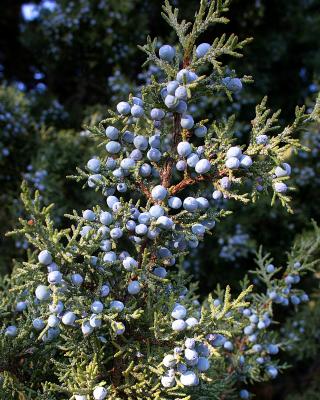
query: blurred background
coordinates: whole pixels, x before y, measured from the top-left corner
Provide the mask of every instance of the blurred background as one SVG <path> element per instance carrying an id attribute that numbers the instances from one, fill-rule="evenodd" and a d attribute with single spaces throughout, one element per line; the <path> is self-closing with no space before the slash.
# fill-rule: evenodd
<path id="1" fill-rule="evenodd" d="M 20 186 L 23 179 L 40 192 L 45 204 L 55 203 L 55 219 L 58 227 L 65 226 L 64 212 L 95 205 L 100 199 L 65 177 L 74 173 L 76 166 L 82 166 L 98 151 L 85 128 L 105 117 L 108 108 L 127 97 L 129 92 L 138 93 L 139 87 L 159 72 L 153 67 L 140 69 L 145 57 L 136 44 L 144 44 L 147 35 L 158 36 L 158 43 L 175 43 L 176 40 L 160 16 L 162 2 L 158 0 L 47 0 L 28 2 L 13 0 L 1 0 L 0 7 L 0 274 L 10 272 L 13 258 L 22 258 L 28 245 L 23 238 L 15 240 L 7 238 L 3 235 L 16 225 L 18 217 L 24 217 L 19 198 Z M 242 38 L 253 36 L 254 40 L 245 51 L 245 58 L 238 60 L 227 60 L 240 76 L 245 74 L 254 76 L 254 84 L 246 86 L 233 103 L 219 97 L 204 100 L 195 111 L 212 118 L 222 118 L 233 113 L 237 115 L 237 135 L 241 141 L 245 140 L 256 104 L 267 94 L 273 110 L 282 108 L 281 123 L 285 125 L 293 118 L 295 105 L 312 105 L 319 90 L 320 68 L 320 0 L 233 0 L 229 13 L 230 23 L 211 30 L 202 40 L 210 42 L 223 32 L 234 32 Z M 301 139 L 312 151 L 288 155 L 288 161 L 293 165 L 294 203 L 294 215 L 287 214 L 280 206 L 270 208 L 270 198 L 251 206 L 228 204 L 235 214 L 216 226 L 216 234 L 205 241 L 197 251 L 183 263 L 199 282 L 200 294 L 207 294 L 218 283 L 236 285 L 245 272 L 254 267 L 254 253 L 260 244 L 273 255 L 277 265 L 284 263 L 295 236 L 310 229 L 311 219 L 319 221 L 320 175 L 320 127 L 315 124 L 307 131 L 301 133 Z M 271 385 L 260 385 L 253 389 L 258 399 L 313 400 L 320 399 L 320 369 L 318 360 L 320 343 L 320 315 L 305 310 L 300 320 L 318 318 L 309 332 L 297 327 L 306 338 L 306 347 L 304 352 L 293 351 L 291 356 L 294 367 Z M 199 0 L 177 0 L 172 3 L 181 8 L 182 17 L 192 19 Z M 319 284 L 313 278 L 305 284 L 311 288 Z"/>

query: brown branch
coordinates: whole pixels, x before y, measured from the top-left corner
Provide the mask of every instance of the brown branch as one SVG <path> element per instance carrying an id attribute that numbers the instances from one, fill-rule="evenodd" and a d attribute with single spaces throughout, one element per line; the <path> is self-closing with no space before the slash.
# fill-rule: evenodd
<path id="1" fill-rule="evenodd" d="M 216 171 L 216 173 L 212 175 L 200 175 L 195 178 L 187 177 L 177 184 L 169 188 L 170 195 L 174 195 L 183 190 L 188 186 L 190 186 L 202 181 L 213 181 L 213 179 L 221 178 L 222 177 L 226 174 L 226 170 L 221 170 L 223 171 Z"/>

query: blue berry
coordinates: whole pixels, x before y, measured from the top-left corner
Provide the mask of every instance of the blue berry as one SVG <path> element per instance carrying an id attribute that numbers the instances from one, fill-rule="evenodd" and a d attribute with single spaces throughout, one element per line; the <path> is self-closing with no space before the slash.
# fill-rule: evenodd
<path id="1" fill-rule="evenodd" d="M 199 379 L 196 374 L 192 371 L 186 371 L 185 373 L 181 374 L 180 379 L 181 384 L 188 387 L 191 386 L 197 386 L 199 383 Z"/>
<path id="2" fill-rule="evenodd" d="M 250 395 L 248 391 L 244 389 L 242 389 L 239 394 L 241 399 L 244 399 L 245 400 L 250 398 Z"/>
<path id="3" fill-rule="evenodd" d="M 183 202 L 183 208 L 188 211 L 191 212 L 195 212 L 198 208 L 198 204 L 195 198 L 191 197 L 187 197 Z"/>
<path id="4" fill-rule="evenodd" d="M 275 268 L 273 264 L 268 264 L 266 267 L 266 271 L 269 273 L 273 273 L 275 270 Z"/>
<path id="5" fill-rule="evenodd" d="M 69 311 L 65 313 L 62 318 L 62 323 L 65 325 L 73 325 L 76 319 L 76 315 L 73 312 Z"/>
<path id="6" fill-rule="evenodd" d="M 45 323 L 41 318 L 37 318 L 33 320 L 32 324 L 34 328 L 35 329 L 40 331 L 41 330 L 45 327 Z"/>
<path id="7" fill-rule="evenodd" d="M 180 198 L 178 197 L 171 197 L 168 199 L 168 203 L 169 207 L 173 208 L 174 209 L 178 209 L 182 206 L 182 202 Z"/>
<path id="8" fill-rule="evenodd" d="M 48 265 L 52 263 L 52 258 L 51 254 L 48 250 L 44 250 L 40 252 L 38 256 L 38 260 L 41 264 Z"/>
<path id="9" fill-rule="evenodd" d="M 148 142 L 147 138 L 141 135 L 139 135 L 135 137 L 133 142 L 135 147 L 140 150 L 142 151 L 146 150 L 148 146 Z"/>
<path id="10" fill-rule="evenodd" d="M 238 158 L 234 157 L 231 157 L 227 159 L 225 164 L 227 168 L 232 169 L 238 169 L 240 165 L 240 162 Z"/>
<path id="11" fill-rule="evenodd" d="M 106 149 L 108 153 L 112 154 L 116 154 L 120 152 L 121 148 L 121 144 L 119 142 L 113 141 L 111 141 L 106 144 Z"/>
<path id="12" fill-rule="evenodd" d="M 171 95 L 167 95 L 165 98 L 165 102 L 164 100 L 166 107 L 167 105 L 167 108 L 171 109 L 175 108 L 178 104 L 178 100 L 175 96 Z"/>
<path id="13" fill-rule="evenodd" d="M 185 321 L 181 319 L 178 319 L 172 322 L 172 330 L 180 332 L 181 331 L 185 330 L 187 327 L 187 325 Z"/>
<path id="14" fill-rule="evenodd" d="M 53 271 L 48 274 L 48 282 L 51 284 L 55 284 L 53 285 L 60 284 L 62 281 L 62 276 L 61 272 L 57 271 Z"/>
<path id="15" fill-rule="evenodd" d="M 105 388 L 101 386 L 97 386 L 94 390 L 93 392 L 93 396 L 95 400 L 104 400 L 106 397 L 108 393 L 108 390 Z"/>
<path id="16" fill-rule="evenodd" d="M 168 45 L 164 45 L 160 47 L 159 52 L 159 57 L 163 60 L 171 63 L 174 58 L 175 54 L 175 50 L 172 46 Z"/>
<path id="17" fill-rule="evenodd" d="M 276 192 L 281 193 L 286 193 L 288 189 L 288 188 L 286 184 L 282 182 L 277 182 L 274 184 L 274 188 Z"/>
<path id="18" fill-rule="evenodd" d="M 201 159 L 196 165 L 195 167 L 195 171 L 199 174 L 203 174 L 207 173 L 211 169 L 211 165 L 209 161 L 206 159 Z"/>
<path id="19" fill-rule="evenodd" d="M 185 129 L 192 129 L 194 125 L 194 121 L 192 116 L 186 114 L 182 116 L 181 121 L 181 127 Z"/>
<path id="20" fill-rule="evenodd" d="M 122 312 L 124 308 L 124 304 L 120 301 L 115 300 L 110 303 L 110 308 L 111 310 L 116 312 L 118 313 Z"/>
<path id="21" fill-rule="evenodd" d="M 227 89 L 233 92 L 237 92 L 241 91 L 243 85 L 242 84 L 241 80 L 239 78 L 235 78 L 227 77 L 223 79 L 223 82 Z"/>
<path id="22" fill-rule="evenodd" d="M 242 155 L 240 158 L 240 166 L 243 168 L 249 168 L 252 164 L 253 163 L 251 157 L 247 155 Z"/>
<path id="23" fill-rule="evenodd" d="M 119 113 L 119 114 L 124 115 L 128 115 L 130 113 L 131 109 L 130 105 L 128 104 L 130 103 L 125 102 L 121 102 L 119 103 L 118 103 L 116 108 Z"/>
<path id="24" fill-rule="evenodd" d="M 36 288 L 35 293 L 35 295 L 38 300 L 43 301 L 48 300 L 51 294 L 51 293 L 50 289 L 46 286 L 42 285 L 40 285 Z"/>
<path id="25" fill-rule="evenodd" d="M 139 293 L 141 289 L 140 283 L 137 281 L 133 281 L 129 283 L 128 288 L 128 293 L 134 295 Z"/>
<path id="26" fill-rule="evenodd" d="M 151 118 L 157 121 L 161 121 L 164 117 L 165 116 L 165 112 L 159 108 L 153 108 L 150 113 Z"/>
<path id="27" fill-rule="evenodd" d="M 161 201 L 165 199 L 168 193 L 167 189 L 163 186 L 161 185 L 157 185 L 152 189 L 151 194 L 152 198 L 157 201 Z"/>
<path id="28" fill-rule="evenodd" d="M 95 213 L 91 210 L 87 210 L 83 211 L 83 218 L 86 220 L 91 222 L 95 220 L 96 218 L 96 217 Z"/>
<path id="29" fill-rule="evenodd" d="M 196 128 L 194 132 L 195 136 L 200 137 L 198 138 L 202 138 L 206 136 L 207 132 L 207 128 L 204 126 L 200 126 Z"/>
<path id="30" fill-rule="evenodd" d="M 256 143 L 260 145 L 263 145 L 268 143 L 268 139 L 269 140 L 267 135 L 258 135 L 256 138 Z"/>
<path id="31" fill-rule="evenodd" d="M 119 130 L 113 126 L 108 126 L 105 131 L 106 136 L 110 139 L 113 140 L 117 140 L 119 135 Z"/>
<path id="32" fill-rule="evenodd" d="M 184 319 L 186 317 L 187 313 L 187 311 L 185 307 L 180 304 L 176 304 L 171 314 L 171 316 L 175 319 L 179 320 L 180 319 Z"/>
<path id="33" fill-rule="evenodd" d="M 205 56 L 211 47 L 212 46 L 208 43 L 201 43 L 196 49 L 196 54 L 197 58 L 201 58 Z"/>
<path id="34" fill-rule="evenodd" d="M 98 159 L 94 158 L 92 159 L 90 159 L 87 163 L 87 167 L 90 171 L 95 172 L 99 172 L 100 168 L 100 161 Z"/>
<path id="35" fill-rule="evenodd" d="M 143 116 L 144 114 L 144 110 L 141 106 L 137 105 L 133 105 L 131 109 L 131 115 L 136 118 L 139 118 Z"/>
<path id="36" fill-rule="evenodd" d="M 188 96 L 187 90 L 186 87 L 182 86 L 180 86 L 176 89 L 175 93 L 175 97 L 179 99 L 180 100 L 187 100 Z"/>
<path id="37" fill-rule="evenodd" d="M 166 89 L 167 87 L 167 93 L 173 95 L 174 95 L 176 90 L 179 86 L 179 82 L 177 81 L 172 81 L 168 82 Z"/>
<path id="38" fill-rule="evenodd" d="M 178 143 L 177 147 L 177 151 L 180 156 L 183 157 L 187 157 L 192 152 L 192 148 L 190 143 L 185 141 L 186 142 L 182 142 Z"/>

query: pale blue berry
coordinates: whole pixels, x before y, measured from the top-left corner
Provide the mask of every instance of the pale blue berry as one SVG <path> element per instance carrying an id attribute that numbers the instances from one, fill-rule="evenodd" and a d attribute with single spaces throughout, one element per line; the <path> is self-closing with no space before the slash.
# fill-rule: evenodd
<path id="1" fill-rule="evenodd" d="M 201 126 L 197 127 L 194 131 L 195 136 L 196 136 L 200 138 L 202 138 L 206 136 L 207 132 L 207 128 L 204 126 Z"/>
<path id="2" fill-rule="evenodd" d="M 61 272 L 57 271 L 51 271 L 48 275 L 48 282 L 55 285 L 60 284 L 62 281 L 62 276 Z"/>
<path id="3" fill-rule="evenodd" d="M 124 115 L 128 115 L 130 113 L 131 109 L 130 105 L 128 104 L 130 103 L 125 102 L 121 102 L 119 103 L 118 103 L 116 108 L 119 113 L 119 114 Z"/>
<path id="4" fill-rule="evenodd" d="M 151 148 L 147 153 L 147 157 L 150 161 L 159 162 L 161 158 L 162 154 L 161 153 L 158 149 L 154 148 Z"/>
<path id="5" fill-rule="evenodd" d="M 27 302 L 25 301 L 21 301 L 17 303 L 15 308 L 17 312 L 21 312 L 25 310 L 26 310 L 27 306 Z"/>
<path id="6" fill-rule="evenodd" d="M 188 211 L 191 212 L 195 212 L 198 208 L 198 203 L 196 199 L 192 197 L 187 197 L 183 202 L 183 208 Z"/>
<path id="7" fill-rule="evenodd" d="M 187 166 L 187 163 L 183 160 L 179 160 L 176 164 L 176 169 L 181 172 L 185 170 L 186 170 Z"/>
<path id="8" fill-rule="evenodd" d="M 184 386 L 190 387 L 191 386 L 197 386 L 199 383 L 199 379 L 196 374 L 192 371 L 186 371 L 185 373 L 181 374 L 180 379 L 181 384 Z"/>
<path id="9" fill-rule="evenodd" d="M 234 146 L 232 147 L 228 150 L 226 155 L 227 157 L 227 159 L 235 157 L 236 158 L 240 158 L 242 155 L 242 151 L 238 146 Z"/>
<path id="10" fill-rule="evenodd" d="M 145 163 L 141 165 L 139 172 L 142 177 L 145 177 L 150 176 L 152 169 L 150 165 L 146 163 Z"/>
<path id="11" fill-rule="evenodd" d="M 157 185 L 152 189 L 151 194 L 152 198 L 156 201 L 161 201 L 165 199 L 168 193 L 167 189 L 163 186 L 161 185 Z"/>
<path id="12" fill-rule="evenodd" d="M 108 126 L 105 131 L 106 136 L 110 139 L 113 140 L 117 140 L 119 136 L 119 130 L 113 126 Z"/>
<path id="13" fill-rule="evenodd" d="M 211 47 L 212 46 L 208 43 L 201 43 L 196 49 L 196 54 L 197 58 L 201 58 L 205 56 Z"/>
<path id="14" fill-rule="evenodd" d="M 76 315 L 73 312 L 69 311 L 65 313 L 62 318 L 62 323 L 65 325 L 73 325 L 76 319 Z"/>
<path id="15" fill-rule="evenodd" d="M 181 121 L 181 127 L 185 129 L 192 129 L 194 125 L 194 121 L 192 116 L 186 114 L 182 116 Z"/>
<path id="16" fill-rule="evenodd" d="M 75 286 L 81 286 L 81 285 L 83 282 L 83 278 L 80 274 L 74 273 L 76 274 L 72 274 L 71 278 L 72 282 Z"/>
<path id="17" fill-rule="evenodd" d="M 256 143 L 260 145 L 263 145 L 268 143 L 268 139 L 269 140 L 267 135 L 258 135 L 256 138 Z"/>
<path id="18" fill-rule="evenodd" d="M 143 116 L 144 114 L 144 109 L 139 105 L 134 104 L 131 109 L 131 115 L 136 118 L 139 118 Z"/>
<path id="19" fill-rule="evenodd" d="M 226 341 L 223 346 L 226 350 L 231 351 L 233 350 L 233 346 L 232 342 L 228 341 Z"/>
<path id="20" fill-rule="evenodd" d="M 141 135 L 139 135 L 135 137 L 133 142 L 135 147 L 140 150 L 142 151 L 146 150 L 148 146 L 148 142 L 147 138 Z"/>
<path id="21" fill-rule="evenodd" d="M 167 106 L 167 108 L 171 109 L 175 108 L 178 104 L 178 99 L 174 96 L 172 95 L 168 95 L 166 96 L 164 101 L 166 106 Z"/>
<path id="22" fill-rule="evenodd" d="M 125 258 L 122 263 L 124 268 L 129 271 L 132 271 L 133 269 L 138 267 L 138 262 L 133 258 L 128 256 L 128 257 Z"/>
<path id="23" fill-rule="evenodd" d="M 131 158 L 124 158 L 120 163 L 120 167 L 125 170 L 129 170 L 133 168 L 134 168 L 135 164 L 135 161 Z"/>
<path id="24" fill-rule="evenodd" d="M 83 322 L 81 326 L 81 330 L 84 336 L 88 336 L 89 335 L 93 332 L 94 328 L 92 327 L 88 321 L 84 321 L 86 322 Z"/>
<path id="25" fill-rule="evenodd" d="M 51 294 L 51 293 L 50 289 L 46 286 L 42 285 L 39 285 L 36 289 L 35 291 L 35 295 L 38 300 L 43 301 L 48 300 Z"/>
<path id="26" fill-rule="evenodd" d="M 187 325 L 185 321 L 181 319 L 178 319 L 172 322 L 172 330 L 179 332 L 185 330 L 187 327 Z"/>
<path id="27" fill-rule="evenodd" d="M 209 161 L 206 159 L 201 159 L 196 165 L 195 167 L 195 171 L 199 174 L 203 174 L 207 173 L 211 169 L 211 165 Z"/>
<path id="28" fill-rule="evenodd" d="M 163 229 L 167 230 L 171 230 L 172 229 L 174 224 L 172 220 L 169 217 L 165 216 L 160 216 L 157 220 L 156 222 L 158 226 L 159 226 Z"/>
<path id="29" fill-rule="evenodd" d="M 172 81 L 168 82 L 166 89 L 167 87 L 167 93 L 173 95 L 174 95 L 176 90 L 179 86 L 179 82 L 177 81 Z"/>
<path id="30" fill-rule="evenodd" d="M 165 112 L 161 109 L 157 108 L 153 108 L 150 113 L 151 118 L 154 120 L 158 120 L 158 121 L 162 120 L 165 116 Z"/>
<path id="31" fill-rule="evenodd" d="M 187 311 L 185 307 L 180 304 L 177 304 L 174 308 L 171 314 L 171 316 L 175 319 L 179 320 L 180 319 L 184 319 L 186 316 L 187 315 Z"/>
<path id="32" fill-rule="evenodd" d="M 225 166 L 230 169 L 238 169 L 240 165 L 240 162 L 238 158 L 235 157 L 231 157 L 226 160 Z"/>
<path id="33" fill-rule="evenodd" d="M 51 253 L 47 250 L 44 250 L 40 252 L 38 256 L 38 260 L 41 264 L 48 265 L 52 263 L 52 257 Z"/>
<path id="34" fill-rule="evenodd" d="M 4 334 L 7 336 L 13 337 L 17 336 L 18 331 L 16 326 L 12 325 L 8 326 L 5 330 Z"/>
<path id="35" fill-rule="evenodd" d="M 222 192 L 218 190 L 215 190 L 212 195 L 212 198 L 215 200 L 217 200 L 221 198 L 222 196 Z"/>
<path id="36" fill-rule="evenodd" d="M 179 99 L 180 100 L 187 100 L 188 96 L 188 94 L 187 90 L 185 86 L 179 86 L 175 91 L 175 97 Z"/>
<path id="37" fill-rule="evenodd" d="M 126 130 L 123 135 L 122 137 L 123 141 L 127 142 L 128 143 L 133 143 L 134 137 L 134 133 L 127 130 Z"/>
<path id="38" fill-rule="evenodd" d="M 247 155 L 242 155 L 240 158 L 240 166 L 243 168 L 249 168 L 252 164 L 253 163 L 251 157 Z"/>
<path id="39" fill-rule="evenodd" d="M 98 301 L 94 301 L 91 306 L 91 311 L 94 313 L 98 314 L 102 312 L 104 307 L 102 302 L 101 302 L 97 300 Z"/>
<path id="40" fill-rule="evenodd" d="M 276 192 L 281 193 L 286 193 L 288 189 L 288 188 L 286 184 L 282 182 L 277 182 L 274 184 L 274 188 Z"/>
<path id="41" fill-rule="evenodd" d="M 120 152 L 121 148 L 121 146 L 119 142 L 113 141 L 111 141 L 106 144 L 106 149 L 108 153 L 112 154 L 116 154 Z"/>
<path id="42" fill-rule="evenodd" d="M 83 212 L 83 218 L 86 220 L 91 222 L 95 220 L 96 218 L 96 214 L 91 210 L 86 210 L 84 211 Z"/>
<path id="43" fill-rule="evenodd" d="M 100 222 L 104 225 L 110 225 L 112 223 L 113 219 L 112 214 L 108 212 L 101 212 L 100 217 Z"/>
<path id="44" fill-rule="evenodd" d="M 60 322 L 57 316 L 55 315 L 50 315 L 47 322 L 48 326 L 53 328 L 59 325 L 59 321 Z"/>
<path id="45" fill-rule="evenodd" d="M 207 371 L 210 367 L 210 363 L 208 359 L 204 357 L 199 357 L 197 365 L 198 370 L 202 372 Z"/>
<path id="46" fill-rule="evenodd" d="M 34 328 L 35 329 L 40 331 L 40 330 L 44 329 L 45 325 L 45 323 L 41 318 L 37 318 L 33 320 L 32 324 Z"/>
<path id="47" fill-rule="evenodd" d="M 248 391 L 244 389 L 242 389 L 239 394 L 241 399 L 247 400 L 248 398 L 249 400 L 250 395 Z"/>
<path id="48" fill-rule="evenodd" d="M 177 147 L 177 151 L 180 156 L 182 157 L 186 157 L 191 154 L 192 150 L 191 144 L 188 142 L 185 141 L 183 142 L 178 143 Z"/>
<path id="49" fill-rule="evenodd" d="M 93 396 L 95 400 L 104 400 L 106 397 L 108 393 L 108 390 L 105 388 L 101 386 L 97 386 L 94 390 L 93 392 Z"/>
<path id="50" fill-rule="evenodd" d="M 242 84 L 241 80 L 239 78 L 235 78 L 227 77 L 223 79 L 223 82 L 227 89 L 233 92 L 237 92 L 241 91 L 243 85 Z"/>
<path id="51" fill-rule="evenodd" d="M 188 108 L 187 103 L 185 101 L 181 100 L 179 100 L 179 101 L 175 108 L 174 107 L 174 111 L 180 114 L 185 114 Z"/>
<path id="52" fill-rule="evenodd" d="M 149 211 L 150 215 L 155 218 L 159 218 L 159 217 L 164 215 L 164 210 L 161 206 L 157 205 L 155 205 L 151 207 Z"/>
<path id="53" fill-rule="evenodd" d="M 196 166 L 199 161 L 199 156 L 195 153 L 191 153 L 188 157 L 187 159 L 187 163 L 189 167 L 193 168 L 197 167 Z"/>
<path id="54" fill-rule="evenodd" d="M 168 45 L 164 45 L 160 47 L 159 51 L 159 55 L 160 59 L 171 63 L 175 56 L 175 50 L 172 46 Z"/>
<path id="55" fill-rule="evenodd" d="M 137 281 L 133 281 L 129 283 L 128 288 L 128 293 L 132 295 L 138 294 L 140 292 L 141 288 L 140 283 Z"/>
<path id="56" fill-rule="evenodd" d="M 124 308 L 124 304 L 120 301 L 115 300 L 110 303 L 110 308 L 111 310 L 116 312 L 118 313 L 122 312 Z"/>
<path id="57" fill-rule="evenodd" d="M 278 374 L 278 369 L 273 366 L 268 366 L 266 369 L 266 373 L 271 377 L 269 378 L 275 379 Z"/>
<path id="58" fill-rule="evenodd" d="M 95 172 L 99 172 L 100 168 L 100 161 L 98 159 L 94 158 L 92 159 L 90 159 L 87 163 L 87 167 L 90 171 Z"/>

